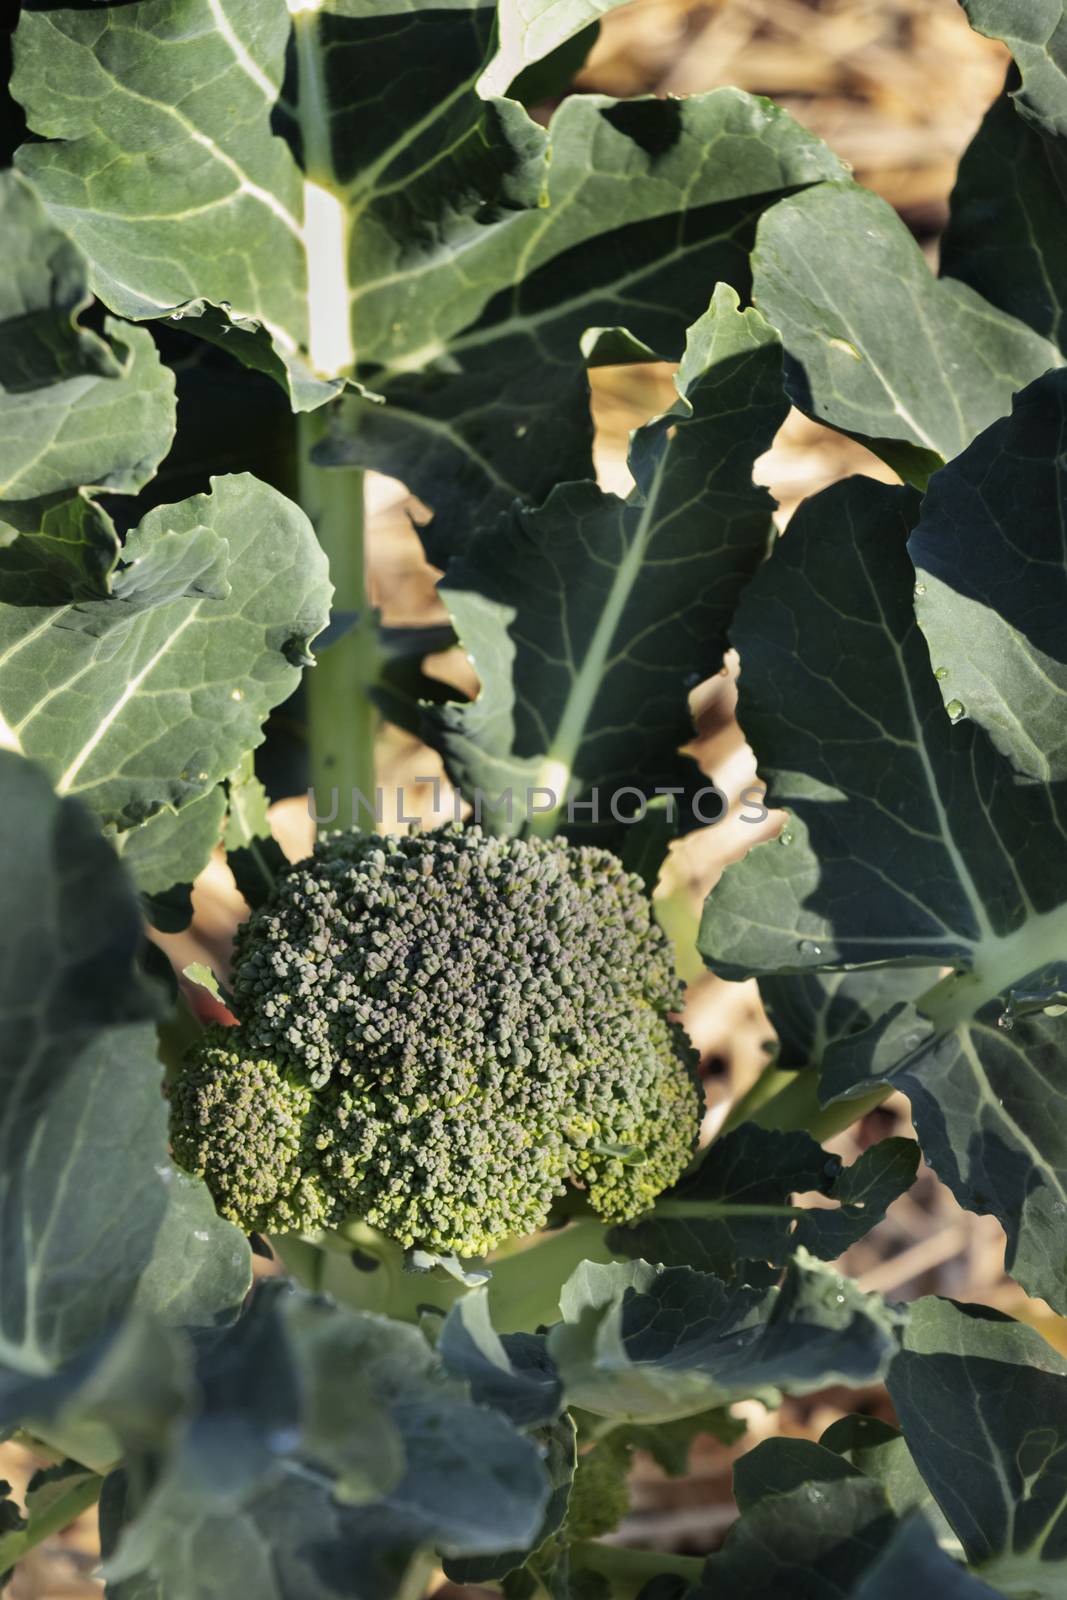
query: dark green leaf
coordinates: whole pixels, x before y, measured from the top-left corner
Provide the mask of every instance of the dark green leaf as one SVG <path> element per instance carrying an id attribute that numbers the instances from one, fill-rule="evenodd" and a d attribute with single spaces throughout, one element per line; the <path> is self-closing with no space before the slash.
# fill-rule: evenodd
<path id="1" fill-rule="evenodd" d="M 997 99 L 962 159 L 951 200 L 949 223 L 940 247 L 940 272 L 945 276 L 963 281 L 997 308 L 1019 319 L 1063 350 L 1067 337 L 1067 145 L 1047 138 L 1017 111 L 1013 96 L 1007 92 Z"/>
<path id="2" fill-rule="evenodd" d="M 749 1268 L 754 1261 L 782 1266 L 799 1243 L 823 1260 L 836 1257 L 883 1219 L 887 1207 L 914 1181 L 919 1149 L 913 1140 L 893 1138 L 874 1145 L 846 1168 L 806 1133 L 766 1130 L 749 1121 L 714 1142 L 694 1171 L 660 1199 L 648 1216 L 629 1226 L 611 1229 L 608 1244 L 620 1254 L 712 1272 L 724 1279 L 750 1279 Z M 836 1208 L 799 1209 L 792 1197 L 814 1191 L 840 1203 Z"/>
<path id="3" fill-rule="evenodd" d="M 0 1191 L 0 1363 L 27 1375 L 44 1376 L 107 1332 L 134 1306 L 175 1322 L 209 1322 L 241 1301 L 250 1279 L 250 1258 L 241 1234 L 217 1218 L 206 1188 L 171 1167 L 150 996 L 139 978 L 136 962 L 141 939 L 137 898 L 114 854 L 77 802 L 56 799 L 40 772 L 16 756 L 0 751 L 0 789 L 6 821 L 0 841 L 0 878 L 5 884 L 5 919 L 0 941 L 0 1145 L 4 1180 Z"/>
<path id="4" fill-rule="evenodd" d="M 945 1600 L 994 1600 L 994 1591 L 959 1567 L 939 1547 L 929 1525 L 919 1514 L 897 1523 L 878 1485 L 859 1476 L 836 1482 L 807 1483 L 791 1492 L 764 1498 L 734 1526 L 722 1551 L 710 1558 L 693 1600 L 750 1600 L 753 1595 L 787 1594 L 790 1600 L 898 1600 L 902 1595 L 938 1596 Z"/>
<path id="5" fill-rule="evenodd" d="M 797 975 L 761 977 L 759 985 L 760 995 L 780 1042 L 775 1065 L 790 1071 L 819 1066 L 827 1049 L 838 1040 L 864 1030 L 893 1005 L 923 993 L 938 977 L 937 967 L 899 969 L 887 968 L 859 971 L 816 972 Z"/>
<path id="6" fill-rule="evenodd" d="M 770 784 L 770 799 L 791 809 L 787 844 L 760 845 L 727 873 L 707 906 L 700 939 L 704 951 L 729 973 L 881 962 L 948 963 L 962 969 L 911 1005 L 899 1003 L 865 1032 L 832 1043 L 824 1059 L 823 1098 L 860 1093 L 874 1082 L 896 1081 L 912 1095 L 922 1149 L 965 1205 L 995 1212 L 1010 1233 L 1009 1264 L 1029 1290 L 1065 1302 L 1067 1279 L 1057 1237 L 1067 1161 L 1061 1119 L 1047 1114 L 1067 1079 L 1067 1037 L 1060 1017 L 1041 1015 L 1041 1004 L 1054 1005 L 1067 924 L 1067 852 L 1063 847 L 1064 787 L 1023 784 L 978 727 L 948 718 L 913 607 L 913 572 L 904 547 L 916 505 L 909 494 L 855 479 L 809 501 L 742 602 L 734 635 L 745 661 L 739 714 Z"/>
<path id="7" fill-rule="evenodd" d="M 0 172 L 0 219 L 7 253 L 0 301 L 3 355 L 0 359 L 0 578 L 6 595 L 18 594 L 25 601 L 105 592 L 120 549 L 109 515 L 89 497 L 92 489 L 134 493 L 144 485 L 169 449 L 175 427 L 174 381 L 146 331 L 106 319 L 104 337 L 81 325 L 79 318 L 91 302 L 86 265 L 75 245 L 50 221 L 27 184 L 13 172 Z"/>
<path id="8" fill-rule="evenodd" d="M 437 1344 L 438 1353 L 450 1373 L 469 1382 L 474 1401 L 505 1413 L 518 1428 L 540 1427 L 556 1419 L 562 1407 L 562 1387 L 554 1367 L 545 1350 L 543 1339 L 533 1334 L 496 1335 L 490 1320 L 488 1294 L 483 1288 L 462 1296 L 452 1307 L 446 1319 Z"/>
<path id="9" fill-rule="evenodd" d="M 806 1484 L 826 1484 L 860 1476 L 859 1470 L 841 1455 L 814 1442 L 803 1438 L 774 1438 L 763 1441 L 738 1459 L 733 1468 L 733 1491 L 742 1516 L 770 1496 L 789 1494 Z"/>
<path id="10" fill-rule="evenodd" d="M 1067 779 L 1067 550 L 1062 533 L 1067 510 L 1067 372 L 1049 373 L 1016 398 L 1011 416 L 996 423 L 932 480 L 909 548 L 919 581 L 916 608 L 946 704 L 958 707 L 982 727 L 1021 773 L 1043 781 Z"/>
<path id="11" fill-rule="evenodd" d="M 677 753 L 692 734 L 687 689 L 719 667 L 737 594 L 764 557 L 771 531 L 769 495 L 751 482 L 753 462 L 768 447 L 785 415 L 779 343 L 755 311 L 741 312 L 734 292 L 721 285 L 709 311 L 693 326 L 678 376 L 679 403 L 635 434 L 629 456 L 638 487 L 625 503 L 590 483 L 560 485 L 538 511 L 515 509 L 506 525 L 485 532 L 449 570 L 441 591 L 482 679 L 482 692 L 471 706 L 440 708 L 430 715 L 451 773 L 468 794 L 515 792 L 514 814 L 496 825 L 519 829 L 526 819 L 529 794 L 546 814 L 565 811 L 569 830 L 616 847 L 626 836 L 625 818 L 666 787 L 686 795 L 677 806 L 681 828 L 694 825 L 687 797 L 705 784 L 691 759 Z"/>
<path id="12" fill-rule="evenodd" d="M 935 279 L 907 228 L 886 202 L 850 182 L 824 184 L 778 203 L 761 220 L 754 262 L 754 295 L 762 311 L 781 334 L 787 355 L 787 385 L 795 403 L 814 417 L 870 445 L 908 480 L 923 486 L 931 470 L 960 452 L 980 431 L 1008 410 L 1013 392 L 1063 360 L 1056 348 L 1023 324 L 995 309 L 961 282 Z"/>
<path id="13" fill-rule="evenodd" d="M 568 1400 L 599 1415 L 642 1422 L 668 1420 L 774 1390 L 801 1393 L 835 1382 L 860 1383 L 875 1379 L 894 1349 L 896 1317 L 884 1304 L 800 1253 L 780 1289 L 727 1288 L 719 1279 L 685 1268 L 654 1267 L 642 1262 L 607 1265 L 583 1264 L 564 1287 L 561 1302 L 564 1320 L 549 1332 L 549 1351 L 560 1370 Z"/>
<path id="14" fill-rule="evenodd" d="M 915 1461 L 960 1540 L 969 1561 L 994 1588 L 1008 1594 L 1054 1600 L 1063 1590 L 1067 1557 L 1067 1364 L 1036 1332 L 986 1308 L 928 1298 L 916 1303 L 903 1350 L 889 1373 L 890 1392 Z"/>

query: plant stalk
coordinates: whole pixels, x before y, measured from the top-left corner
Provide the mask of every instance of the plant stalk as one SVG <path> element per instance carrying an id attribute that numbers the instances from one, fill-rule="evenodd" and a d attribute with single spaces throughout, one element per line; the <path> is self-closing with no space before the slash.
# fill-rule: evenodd
<path id="1" fill-rule="evenodd" d="M 369 807 L 359 815 L 373 815 L 375 780 L 374 748 L 379 716 L 369 694 L 378 678 L 380 664 L 376 625 L 367 596 L 364 555 L 363 473 L 357 469 L 318 466 L 310 453 L 327 435 L 329 423 L 322 410 L 299 417 L 298 493 L 301 505 L 312 521 L 327 559 L 334 588 L 333 618 L 345 630 L 322 650 L 306 678 L 310 784 L 317 816 L 328 817 L 333 808 L 333 790 L 337 791 L 339 825 L 346 825 L 353 790 L 365 796 Z"/>
<path id="2" fill-rule="evenodd" d="M 790 1080 L 753 1111 L 747 1119 L 764 1128 L 782 1131 L 804 1130 L 820 1143 L 834 1137 L 881 1104 L 892 1092 L 892 1085 L 880 1085 L 865 1096 L 837 1101 L 825 1107 L 821 1106 L 818 1097 L 819 1073 L 814 1069 L 805 1069 L 789 1075 Z"/>
<path id="3" fill-rule="evenodd" d="M 5 1564 L 0 1564 L 0 1588 L 10 1570 L 34 1548 L 66 1528 L 98 1501 L 105 1480 L 102 1476 L 96 1475 L 86 1480 L 78 1482 L 51 1502 L 45 1510 L 31 1516 L 28 1525 L 17 1533 L 7 1535 L 4 1542 L 10 1554 Z"/>
<path id="4" fill-rule="evenodd" d="M 635 1600 L 646 1584 L 656 1577 L 667 1574 L 682 1577 L 695 1587 L 700 1581 L 704 1566 L 704 1558 L 683 1556 L 606 1544 L 595 1541 L 580 1541 L 571 1546 L 569 1553 L 572 1572 L 590 1572 L 608 1580 L 612 1600 Z"/>
<path id="5" fill-rule="evenodd" d="M 364 1223 L 350 1223 L 315 1240 L 292 1235 L 272 1237 L 270 1243 L 288 1272 L 308 1289 L 326 1294 L 353 1308 L 413 1322 L 427 1309 L 444 1313 L 469 1289 L 441 1267 L 425 1274 L 406 1270 L 403 1247 Z M 605 1226 L 592 1220 L 582 1220 L 534 1238 L 531 1243 L 490 1259 L 488 1292 L 493 1326 L 501 1333 L 525 1331 L 560 1320 L 559 1290 L 582 1261 L 608 1262 L 615 1258 L 605 1245 Z"/>

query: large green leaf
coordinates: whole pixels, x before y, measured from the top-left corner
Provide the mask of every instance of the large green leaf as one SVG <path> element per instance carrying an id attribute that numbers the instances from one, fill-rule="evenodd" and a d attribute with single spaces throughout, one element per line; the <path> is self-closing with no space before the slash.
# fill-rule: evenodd
<path id="1" fill-rule="evenodd" d="M 582 1265 L 564 1287 L 560 1301 L 564 1320 L 549 1331 L 548 1348 L 560 1371 L 568 1401 L 601 1416 L 641 1422 L 665 1421 L 775 1390 L 801 1394 L 836 1382 L 858 1384 L 876 1379 L 895 1348 L 896 1315 L 876 1297 L 861 1295 L 852 1284 L 800 1251 L 780 1288 L 726 1287 L 718 1278 L 685 1268 L 652 1266 L 645 1262 Z"/>
<path id="2" fill-rule="evenodd" d="M 977 31 L 1007 43 L 1021 72 L 1022 86 L 1015 94 L 1016 102 L 1025 116 L 1042 131 L 1055 136 L 1067 135 L 1067 13 L 1062 0 L 961 0 L 971 24 Z"/>
<path id="3" fill-rule="evenodd" d="M 889 1377 L 890 1392 L 914 1459 L 976 1569 L 997 1591 L 1023 1600 L 1059 1600 L 1067 1590 L 1067 1364 L 1036 1332 L 986 1308 L 930 1298 L 915 1304 L 902 1352 L 894 1361 Z"/>
<path id="4" fill-rule="evenodd" d="M 870 1147 L 848 1168 L 805 1133 L 768 1130 L 747 1122 L 714 1142 L 694 1171 L 660 1198 L 647 1216 L 633 1224 L 611 1230 L 607 1243 L 617 1253 L 670 1265 L 689 1265 L 728 1280 L 744 1273 L 752 1261 L 782 1266 L 799 1243 L 820 1259 L 834 1259 L 884 1218 L 887 1207 L 914 1182 L 919 1149 L 913 1140 L 890 1138 Z M 801 1208 L 792 1203 L 794 1195 L 817 1192 L 838 1203 L 835 1207 Z"/>
<path id="5" fill-rule="evenodd" d="M 118 542 L 108 514 L 89 497 L 91 489 L 131 493 L 141 489 L 170 447 L 175 427 L 174 381 L 146 331 L 105 319 L 105 337 L 81 325 L 78 317 L 90 304 L 87 268 L 78 250 L 47 216 L 27 184 L 13 172 L 0 172 L 0 220 L 7 256 L 0 292 L 0 571 L 6 592 L 98 593 L 105 590 L 118 555 Z"/>
<path id="6" fill-rule="evenodd" d="M 238 1304 L 250 1280 L 250 1255 L 239 1232 L 217 1218 L 205 1187 L 174 1170 L 168 1158 L 167 1117 L 155 1047 L 152 998 L 139 975 L 140 921 L 136 896 L 112 850 L 78 802 L 56 799 L 41 772 L 15 755 L 0 751 L 0 785 L 6 822 L 0 840 L 0 876 L 6 888 L 0 953 L 0 1365 L 33 1379 L 49 1375 L 80 1350 L 106 1335 L 133 1307 L 174 1322 L 205 1322 Z"/>
<path id="7" fill-rule="evenodd" d="M 463 1385 L 447 1377 L 419 1330 L 273 1284 L 260 1287 L 241 1322 L 212 1341 L 200 1341 L 187 1425 L 164 1449 L 132 1450 L 127 1458 L 128 1481 L 113 1482 L 102 1508 L 106 1569 L 117 1596 L 146 1591 L 169 1600 L 201 1600 L 254 1582 L 257 1600 L 324 1600 L 328 1597 L 385 1600 L 417 1591 L 418 1576 L 430 1551 L 463 1556 L 527 1548 L 540 1528 L 550 1489 L 537 1444 L 519 1434 L 501 1414 L 470 1401 Z"/>
<path id="8" fill-rule="evenodd" d="M 906 226 L 886 202 L 852 183 L 840 181 L 797 194 L 771 208 L 760 223 L 754 262 L 754 297 L 767 318 L 783 334 L 790 396 L 807 413 L 869 444 L 907 479 L 922 485 L 932 469 L 959 453 L 980 431 L 1008 410 L 1013 392 L 1063 360 L 1057 348 L 1023 324 L 993 307 L 962 282 L 935 279 Z"/>
<path id="9" fill-rule="evenodd" d="M 1046 137 L 1017 111 L 1013 97 L 1007 92 L 996 100 L 962 159 L 951 199 L 949 223 L 940 248 L 941 275 L 962 280 L 995 306 L 1026 323 L 1064 350 L 1067 338 L 1067 145 Z"/>
<path id="10" fill-rule="evenodd" d="M 729 975 L 880 963 L 949 964 L 961 970 L 910 1005 L 901 1000 L 866 1031 L 831 1043 L 824 1056 L 824 1096 L 859 1093 L 873 1082 L 894 1081 L 911 1094 L 921 1143 L 928 1158 L 966 1206 L 995 1212 L 1009 1232 L 1009 1266 L 1031 1291 L 1067 1302 L 1067 1271 L 1058 1245 L 1067 1196 L 1067 1124 L 1051 1111 L 1067 1084 L 1067 1031 L 1061 1017 L 1043 1014 L 1064 982 L 1059 967 L 1067 939 L 1067 853 L 1064 849 L 1065 789 L 1022 782 L 980 729 L 947 713 L 916 618 L 906 541 L 918 508 L 911 494 L 855 478 L 807 503 L 742 602 L 734 635 L 744 660 L 740 714 L 776 803 L 790 807 L 787 842 L 759 846 L 727 873 L 705 908 L 700 945 L 710 960 Z"/>
<path id="11" fill-rule="evenodd" d="M 687 798 L 705 784 L 693 762 L 677 752 L 693 734 L 686 689 L 719 668 L 738 592 L 763 559 L 772 531 L 770 496 L 752 483 L 752 467 L 784 420 L 780 345 L 756 312 L 740 312 L 734 292 L 722 284 L 709 310 L 693 327 L 676 381 L 681 399 L 673 409 L 636 432 L 629 455 L 637 486 L 626 502 L 587 483 L 560 485 L 539 510 L 515 509 L 499 529 L 488 528 L 452 566 L 441 589 L 462 640 L 480 672 L 483 690 L 472 705 L 435 707 L 427 713 L 451 772 L 469 795 L 515 793 L 511 828 L 526 821 L 528 792 L 539 788 L 534 804 L 567 819 L 576 830 L 609 843 L 626 835 L 624 818 L 661 789 L 682 792 L 682 826 L 693 824 Z M 711 816 L 721 807 L 713 794 Z"/>
<path id="12" fill-rule="evenodd" d="M 787 1072 L 819 1066 L 827 1050 L 839 1040 L 863 1031 L 899 1002 L 914 999 L 937 979 L 937 968 L 886 968 L 851 971 L 845 970 L 762 977 L 759 984 L 761 1000 L 779 1037 L 775 1065 Z"/>
<path id="13" fill-rule="evenodd" d="M 493 48 L 494 7 L 464 2 L 383 8 L 374 0 L 339 0 L 291 18 L 281 0 L 152 0 L 90 10 L 28 0 L 17 37 L 14 88 L 42 142 L 25 144 L 18 160 L 54 216 L 87 252 L 100 298 L 128 317 L 185 314 L 244 361 L 285 378 L 295 407 L 317 406 L 351 378 L 388 402 L 352 399 L 345 429 L 331 453 L 402 476 L 441 516 L 436 545 L 451 546 L 518 495 L 536 503 L 556 481 L 591 475 L 582 334 L 625 324 L 635 338 L 599 342 L 599 359 L 631 359 L 636 348 L 675 357 L 717 278 L 748 285 L 747 253 L 756 216 L 779 193 L 842 173 L 836 158 L 780 111 L 730 89 L 680 102 L 569 97 L 545 134 L 514 101 L 482 99 L 474 87 Z M 294 68 L 279 96 L 293 22 Z"/>
<path id="14" fill-rule="evenodd" d="M 965 453 L 933 477 L 909 548 L 919 581 L 916 609 L 946 702 L 963 707 L 1021 772 L 1044 781 L 1067 778 L 1067 507 L 1067 373 L 1057 371 L 1036 382 L 1017 398 L 1011 415 L 990 427 Z"/>
<path id="15" fill-rule="evenodd" d="M 83 798 L 102 819 L 123 828 L 206 795 L 260 738 L 262 720 L 296 685 L 308 644 L 326 621 L 330 591 L 324 558 L 305 515 L 282 495 L 246 474 L 216 480 L 212 493 L 151 511 L 127 540 L 111 595 L 77 605 L 7 603 L 0 581 L 0 710 L 26 753 L 46 766 L 59 792 Z"/>
<path id="16" fill-rule="evenodd" d="M 938 1596 L 945 1600 L 994 1600 L 995 1591 L 957 1565 L 938 1546 L 934 1533 L 921 1514 L 897 1522 L 880 1485 L 860 1475 L 838 1477 L 832 1453 L 811 1445 L 812 1465 L 796 1487 L 765 1494 L 736 1522 L 721 1552 L 708 1558 L 700 1584 L 693 1592 L 693 1600 L 748 1600 L 755 1595 L 788 1595 L 791 1600 L 899 1600 L 900 1595 Z M 763 1448 L 784 1456 L 801 1441 L 774 1440 Z M 821 1458 L 821 1475 L 814 1461 Z"/>

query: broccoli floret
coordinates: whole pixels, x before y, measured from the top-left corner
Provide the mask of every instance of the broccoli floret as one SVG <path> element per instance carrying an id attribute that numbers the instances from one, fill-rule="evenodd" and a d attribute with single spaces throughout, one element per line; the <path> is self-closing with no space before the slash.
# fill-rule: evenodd
<path id="1" fill-rule="evenodd" d="M 208 1032 L 171 1089 L 175 1158 L 208 1181 L 222 1214 L 257 1232 L 307 1231 L 358 1216 L 405 1245 L 475 1256 L 543 1225 L 555 1198 L 577 1183 L 597 1216 L 619 1223 L 639 1215 L 681 1174 L 692 1152 L 702 1106 L 692 1049 L 671 1013 L 681 1002 L 671 952 L 639 881 L 606 851 L 556 841 L 501 839 L 450 826 L 405 838 L 349 833 L 330 835 L 278 882 L 270 899 L 237 934 L 232 989 L 239 1028 Z"/>

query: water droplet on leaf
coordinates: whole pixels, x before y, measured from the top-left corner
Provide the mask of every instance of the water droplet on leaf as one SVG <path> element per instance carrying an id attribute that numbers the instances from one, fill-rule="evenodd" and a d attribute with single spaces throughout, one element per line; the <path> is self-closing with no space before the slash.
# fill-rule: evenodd
<path id="1" fill-rule="evenodd" d="M 920 582 L 915 584 L 913 593 L 916 598 L 920 598 L 926 594 L 926 585 Z"/>
<path id="2" fill-rule="evenodd" d="M 965 707 L 958 699 L 954 699 L 947 703 L 946 710 L 947 714 L 951 722 L 956 723 L 964 718 L 965 714 Z"/>
<path id="3" fill-rule="evenodd" d="M 947 667 L 938 667 L 935 671 L 934 675 L 936 680 L 943 681 L 949 675 Z"/>
<path id="4" fill-rule="evenodd" d="M 809 939 L 803 939 L 799 942 L 798 949 L 801 954 L 807 956 L 821 956 L 822 952 L 822 946 Z"/>
<path id="5" fill-rule="evenodd" d="M 794 835 L 790 830 L 786 829 L 779 836 L 779 843 L 782 845 L 790 845 L 794 839 Z"/>

